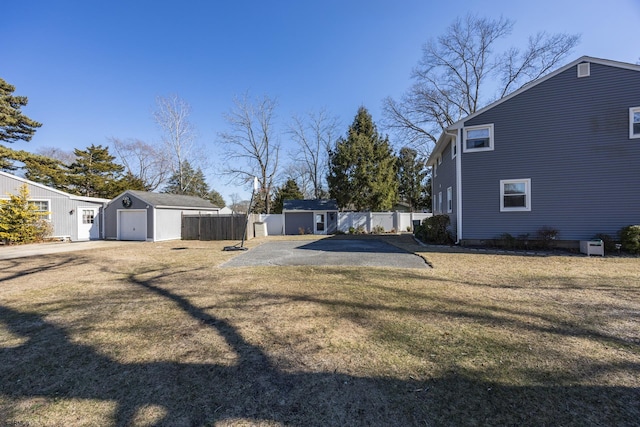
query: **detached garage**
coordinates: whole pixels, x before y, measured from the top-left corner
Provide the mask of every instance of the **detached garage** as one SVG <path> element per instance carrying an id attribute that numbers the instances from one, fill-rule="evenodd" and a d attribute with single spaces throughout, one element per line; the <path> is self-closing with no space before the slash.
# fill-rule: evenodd
<path id="1" fill-rule="evenodd" d="M 283 205 L 284 229 L 286 235 L 309 234 L 331 234 L 337 232 L 337 221 L 338 211 L 337 202 L 333 200 L 317 199 L 319 200 L 284 200 Z"/>
<path id="2" fill-rule="evenodd" d="M 128 190 L 109 202 L 105 209 L 104 219 L 105 225 L 105 238 L 116 240 L 153 241 L 174 240 L 181 239 L 182 214 L 218 214 L 220 210 L 208 201 L 197 197 L 189 196 Z"/>

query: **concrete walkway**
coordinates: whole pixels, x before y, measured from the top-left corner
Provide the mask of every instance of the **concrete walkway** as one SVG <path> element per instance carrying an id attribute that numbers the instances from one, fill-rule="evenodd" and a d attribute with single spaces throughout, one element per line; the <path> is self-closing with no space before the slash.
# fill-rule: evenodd
<path id="1" fill-rule="evenodd" d="M 12 259 L 35 256 L 94 249 L 105 247 L 111 247 L 118 245 L 136 243 L 141 243 L 138 242 L 108 241 L 102 240 L 94 241 L 70 242 L 53 242 L 36 244 L 0 246 L 0 260 Z"/>

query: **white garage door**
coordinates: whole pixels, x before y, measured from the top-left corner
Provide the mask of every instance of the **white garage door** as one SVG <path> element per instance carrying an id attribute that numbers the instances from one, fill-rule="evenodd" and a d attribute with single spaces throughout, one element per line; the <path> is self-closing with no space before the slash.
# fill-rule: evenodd
<path id="1" fill-rule="evenodd" d="M 146 225 L 147 214 L 146 210 L 127 210 L 118 212 L 118 239 L 121 240 L 145 241 L 147 233 L 147 223 Z"/>

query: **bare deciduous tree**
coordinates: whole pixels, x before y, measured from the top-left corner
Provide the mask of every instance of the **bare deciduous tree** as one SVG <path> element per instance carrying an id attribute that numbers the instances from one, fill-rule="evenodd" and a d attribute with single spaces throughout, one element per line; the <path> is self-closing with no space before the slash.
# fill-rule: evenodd
<path id="1" fill-rule="evenodd" d="M 169 161 L 166 152 L 160 148 L 138 139 L 123 140 L 116 138 L 109 138 L 110 144 L 114 149 L 120 161 L 125 168 L 125 172 L 140 179 L 145 187 L 149 191 L 154 191 L 160 187 L 165 181 L 169 175 Z"/>
<path id="2" fill-rule="evenodd" d="M 294 116 L 289 127 L 289 132 L 292 138 L 297 144 L 298 148 L 292 157 L 295 164 L 295 169 L 299 171 L 303 185 L 310 181 L 312 188 L 312 196 L 316 199 L 322 198 L 325 193 L 324 182 L 328 168 L 328 154 L 334 141 L 337 137 L 337 119 L 329 116 L 325 109 L 315 113 L 308 113 L 306 117 Z M 306 189 L 301 187 L 304 193 Z"/>
<path id="3" fill-rule="evenodd" d="M 75 154 L 71 151 L 66 151 L 61 149 L 57 147 L 48 146 L 44 146 L 36 149 L 36 154 L 60 161 L 64 165 L 70 165 L 76 160 Z"/>
<path id="4" fill-rule="evenodd" d="M 264 208 L 265 213 L 270 213 L 271 195 L 274 184 L 274 178 L 278 170 L 278 161 L 280 146 L 279 142 L 274 135 L 273 123 L 276 105 L 275 101 L 266 96 L 253 100 L 246 94 L 241 97 L 236 97 L 231 111 L 224 116 L 230 128 L 228 132 L 223 132 L 219 134 L 226 162 L 225 173 L 231 176 L 234 181 L 245 184 L 253 181 L 254 177 L 258 178 L 260 203 Z"/>
<path id="5" fill-rule="evenodd" d="M 494 51 L 497 41 L 508 36 L 513 28 L 513 21 L 503 18 L 494 20 L 468 15 L 463 19 L 458 18 L 443 35 L 426 43 L 423 47 L 422 58 L 412 75 L 414 83 L 399 101 L 388 97 L 384 102 L 386 125 L 398 131 L 404 142 L 417 148 L 427 156 L 444 129 L 458 120 L 473 113 L 494 100 L 510 93 L 555 69 L 567 55 L 579 42 L 579 35 L 538 33 L 530 38 L 526 49 L 510 48 L 503 52 Z"/>
<path id="6" fill-rule="evenodd" d="M 204 169 L 202 161 L 205 157 L 198 153 L 199 148 L 195 145 L 196 133 L 195 126 L 188 120 L 191 113 L 191 106 L 177 95 L 172 95 L 168 97 L 156 97 L 157 110 L 153 114 L 156 123 L 162 132 L 163 141 L 167 155 L 168 160 L 168 164 L 171 174 L 179 178 L 178 182 L 182 190 L 186 190 L 189 185 L 189 178 L 183 170 L 186 161 L 194 167 Z"/>

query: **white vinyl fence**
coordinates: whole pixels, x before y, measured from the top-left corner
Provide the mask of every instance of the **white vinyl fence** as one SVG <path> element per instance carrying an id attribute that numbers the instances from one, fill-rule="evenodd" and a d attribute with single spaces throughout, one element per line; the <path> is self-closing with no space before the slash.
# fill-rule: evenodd
<path id="1" fill-rule="evenodd" d="M 415 213 L 393 212 L 345 212 L 343 213 L 338 213 L 338 231 L 345 233 L 349 233 L 351 229 L 356 230 L 360 229 L 367 233 L 371 233 L 376 227 L 382 227 L 385 232 L 400 232 L 413 231 L 413 225 L 415 220 L 421 223 L 424 218 L 432 217 L 433 213 Z M 268 215 L 260 215 L 259 221 L 266 223 L 268 235 L 284 235 L 284 214 L 270 214 Z"/>

